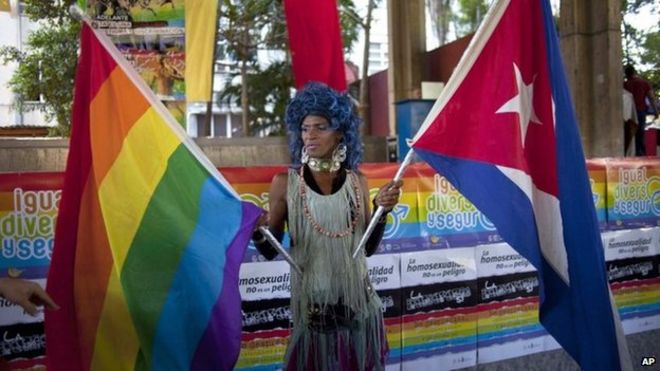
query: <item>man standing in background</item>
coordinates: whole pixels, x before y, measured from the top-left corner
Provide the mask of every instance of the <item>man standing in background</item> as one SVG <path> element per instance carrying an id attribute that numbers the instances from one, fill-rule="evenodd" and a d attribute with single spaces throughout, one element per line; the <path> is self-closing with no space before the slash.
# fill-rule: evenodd
<path id="1" fill-rule="evenodd" d="M 624 70 L 626 78 L 624 85 L 625 89 L 632 93 L 637 111 L 638 127 L 635 136 L 635 154 L 638 156 L 642 156 L 646 155 L 645 140 L 645 129 L 647 108 L 646 101 L 647 96 L 650 99 L 652 111 L 655 113 L 655 117 L 658 118 L 658 111 L 655 105 L 655 99 L 651 85 L 646 81 L 638 76 L 635 69 L 632 65 L 627 65 Z"/>

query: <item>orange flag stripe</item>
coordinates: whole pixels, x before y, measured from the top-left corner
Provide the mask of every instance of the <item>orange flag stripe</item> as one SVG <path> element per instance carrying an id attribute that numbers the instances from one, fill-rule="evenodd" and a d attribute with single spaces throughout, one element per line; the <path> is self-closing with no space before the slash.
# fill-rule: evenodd
<path id="1" fill-rule="evenodd" d="M 113 266 L 105 227 L 98 198 L 98 192 L 93 176 L 91 172 L 81 198 L 81 204 L 87 206 L 80 209 L 78 233 L 77 241 L 79 247 L 76 251 L 76 260 L 87 263 L 74 265 L 76 279 L 74 283 L 74 289 L 78 298 L 87 298 L 84 302 L 76 301 L 76 312 L 78 316 L 78 329 L 80 338 L 81 356 L 84 369 L 88 370 L 92 360 L 97 329 L 105 300 L 110 272 Z"/>
<path id="2" fill-rule="evenodd" d="M 116 67 L 100 88 L 93 100 L 90 109 L 90 123 L 91 127 L 90 134 L 94 171 L 96 178 L 96 184 L 100 184 L 121 150 L 124 139 L 134 124 L 145 112 L 150 106 L 146 99 L 121 69 Z M 123 107 L 118 111 L 116 107 Z"/>

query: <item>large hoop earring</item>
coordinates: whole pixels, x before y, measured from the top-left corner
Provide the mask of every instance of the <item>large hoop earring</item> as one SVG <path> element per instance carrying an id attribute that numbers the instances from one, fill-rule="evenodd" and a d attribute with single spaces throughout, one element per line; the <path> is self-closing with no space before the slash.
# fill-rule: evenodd
<path id="1" fill-rule="evenodd" d="M 309 161 L 309 155 L 307 152 L 305 147 L 303 146 L 301 153 L 301 163 L 303 164 L 307 164 Z"/>
<path id="2" fill-rule="evenodd" d="M 346 160 L 347 153 L 347 149 L 346 145 L 342 142 L 340 142 L 335 148 L 332 155 L 332 159 L 334 163 L 338 166 Z"/>

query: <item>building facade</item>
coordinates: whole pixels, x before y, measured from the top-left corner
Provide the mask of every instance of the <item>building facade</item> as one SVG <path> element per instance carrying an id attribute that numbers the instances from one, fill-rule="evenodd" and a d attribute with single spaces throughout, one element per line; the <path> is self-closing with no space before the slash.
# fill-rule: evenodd
<path id="1" fill-rule="evenodd" d="M 42 102 L 42 96 L 31 97 L 23 112 L 15 108 L 16 96 L 11 90 L 8 84 L 17 66 L 12 63 L 6 65 L 0 64 L 0 127 L 34 127 L 55 126 L 55 122 L 47 122 L 43 114 L 38 109 Z M 15 47 L 21 50 L 25 50 L 26 46 L 26 42 L 30 31 L 38 27 L 38 24 L 29 20 L 23 13 L 22 5 L 17 1 L 4 1 L 0 9 L 0 46 L 6 46 Z"/>

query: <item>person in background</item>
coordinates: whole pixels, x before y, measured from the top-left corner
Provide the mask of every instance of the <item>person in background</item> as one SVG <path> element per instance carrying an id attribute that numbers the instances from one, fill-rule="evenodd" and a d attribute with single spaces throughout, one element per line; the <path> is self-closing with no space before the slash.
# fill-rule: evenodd
<path id="1" fill-rule="evenodd" d="M 20 306 L 28 313 L 33 316 L 38 314 L 37 306 L 43 306 L 49 309 L 59 309 L 59 307 L 43 289 L 41 286 L 34 282 L 16 278 L 0 278 L 0 296 L 11 302 Z"/>
<path id="2" fill-rule="evenodd" d="M 651 103 L 651 111 L 654 112 L 656 119 L 658 116 L 658 110 L 654 103 L 656 100 L 651 85 L 646 81 L 637 75 L 635 68 L 631 65 L 627 65 L 624 70 L 625 74 L 624 88 L 632 93 L 637 111 L 637 122 L 638 126 L 635 135 L 635 154 L 638 156 L 642 156 L 646 155 L 645 140 L 645 129 L 647 109 L 646 101 L 647 97 Z"/>
<path id="3" fill-rule="evenodd" d="M 623 95 L 623 106 L 624 136 L 624 156 L 629 156 L 630 145 L 632 144 L 632 141 L 638 129 L 638 124 L 637 123 L 638 119 L 633 96 L 628 90 L 622 89 Z"/>
<path id="4" fill-rule="evenodd" d="M 291 238 L 291 255 L 303 274 L 291 271 L 291 309 L 293 326 L 284 361 L 284 370 L 383 370 L 388 349 L 383 318 L 383 306 L 368 277 L 366 258 L 375 252 L 383 235 L 387 213 L 380 218 L 363 251 L 354 259 L 352 254 L 362 237 L 370 218 L 370 199 L 366 179 L 356 168 L 361 160 L 362 148 L 358 128 L 360 121 L 348 94 L 341 94 L 321 83 L 310 83 L 297 93 L 287 107 L 285 120 L 290 140 L 290 149 L 293 165 L 288 171 L 275 175 L 270 188 L 269 213 L 258 222 L 269 227 L 272 233 L 281 240 L 286 222 Z M 402 181 L 388 183 L 381 188 L 373 201 L 373 206 L 381 206 L 389 212 L 398 203 Z M 271 259 L 277 254 L 258 230 L 253 236 L 256 247 L 266 258 Z"/>

